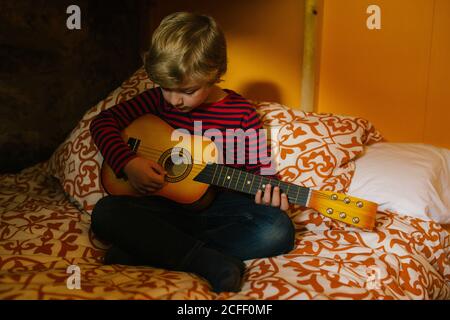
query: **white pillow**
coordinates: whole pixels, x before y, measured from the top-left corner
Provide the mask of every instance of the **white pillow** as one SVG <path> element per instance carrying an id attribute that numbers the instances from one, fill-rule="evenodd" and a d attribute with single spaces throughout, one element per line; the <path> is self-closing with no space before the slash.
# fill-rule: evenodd
<path id="1" fill-rule="evenodd" d="M 366 199 L 379 204 L 379 211 L 389 210 L 397 213 L 443 224 L 450 224 L 450 150 L 425 144 L 401 143 L 377 143 L 367 147 L 365 152 L 360 158 L 356 159 L 356 170 L 348 191 L 349 195 Z"/>

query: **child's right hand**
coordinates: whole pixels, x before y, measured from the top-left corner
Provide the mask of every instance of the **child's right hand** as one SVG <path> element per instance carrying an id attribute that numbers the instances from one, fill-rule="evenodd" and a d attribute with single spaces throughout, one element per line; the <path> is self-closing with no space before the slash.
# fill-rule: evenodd
<path id="1" fill-rule="evenodd" d="M 142 194 L 151 194 L 157 191 L 162 188 L 165 184 L 165 176 L 167 172 L 157 162 L 144 158 L 140 157 L 136 157 L 127 163 L 124 169 L 124 171 L 127 176 L 132 187 L 137 191 Z"/>

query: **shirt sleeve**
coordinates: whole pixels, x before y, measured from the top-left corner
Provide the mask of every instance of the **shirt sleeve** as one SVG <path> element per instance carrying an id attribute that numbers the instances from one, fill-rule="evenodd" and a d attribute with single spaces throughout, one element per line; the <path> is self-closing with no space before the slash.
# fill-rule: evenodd
<path id="1" fill-rule="evenodd" d="M 270 178 L 278 179 L 276 172 L 275 162 L 271 158 L 271 150 L 267 143 L 267 132 L 263 127 L 258 115 L 252 106 L 247 114 L 244 115 L 242 123 L 242 127 L 246 133 L 245 145 L 246 169 L 251 172 Z"/>
<path id="2" fill-rule="evenodd" d="M 128 162 L 137 156 L 121 137 L 121 131 L 133 122 L 137 118 L 145 114 L 158 114 L 158 107 L 161 97 L 161 93 L 158 87 L 145 91 L 132 99 L 120 103 L 110 108 L 103 111 L 94 118 L 90 125 L 90 129 L 91 135 L 96 145 L 99 149 L 106 162 L 112 169 L 118 178 L 124 175 L 122 170 Z"/>

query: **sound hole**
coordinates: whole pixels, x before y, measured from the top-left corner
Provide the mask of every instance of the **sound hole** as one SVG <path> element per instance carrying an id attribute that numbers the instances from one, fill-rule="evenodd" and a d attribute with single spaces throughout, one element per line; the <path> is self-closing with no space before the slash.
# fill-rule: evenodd
<path id="1" fill-rule="evenodd" d="M 164 152 L 161 156 L 158 162 L 165 169 L 167 173 L 166 177 L 166 181 L 174 183 L 183 180 L 189 174 L 192 169 L 192 165 L 193 161 L 190 153 L 186 149 L 180 148 L 173 148 Z"/>

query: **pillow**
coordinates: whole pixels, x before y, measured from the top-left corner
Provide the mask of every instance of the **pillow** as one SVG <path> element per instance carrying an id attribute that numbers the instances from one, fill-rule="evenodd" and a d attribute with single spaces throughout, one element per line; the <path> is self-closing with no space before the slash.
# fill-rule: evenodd
<path id="1" fill-rule="evenodd" d="M 349 186 L 354 169 L 353 159 L 362 151 L 365 144 L 381 140 L 381 136 L 370 123 L 360 118 L 323 114 L 307 113 L 290 109 L 277 103 L 254 103 L 264 125 L 272 135 L 270 140 L 278 172 L 281 176 L 282 180 L 313 188 L 340 192 L 344 192 Z M 91 213 L 97 201 L 107 195 L 100 182 L 100 174 L 103 158 L 90 136 L 89 125 L 93 118 L 103 110 L 129 99 L 154 86 L 142 67 L 129 79 L 102 101 L 88 111 L 77 126 L 57 149 L 47 163 L 47 172 L 59 180 L 70 199 L 82 210 Z"/>
<path id="2" fill-rule="evenodd" d="M 149 89 L 155 85 L 148 78 L 145 70 L 142 66 L 127 80 L 122 83 L 121 86 L 112 92 L 103 100 L 87 111 L 78 124 L 72 131 L 63 143 L 55 151 L 47 163 L 47 173 L 58 179 L 62 185 L 64 190 L 74 204 L 78 206 L 80 210 L 84 210 L 90 213 L 98 200 L 107 195 L 101 184 L 100 178 L 100 174 L 103 158 L 92 140 L 89 129 L 90 123 L 94 117 L 102 111 L 123 101 L 128 100 L 142 92 Z"/>
<path id="3" fill-rule="evenodd" d="M 424 144 L 402 143 L 377 143 L 367 148 L 365 153 L 355 161 L 356 165 L 356 170 L 348 191 L 352 196 L 359 197 L 379 203 L 379 210 L 388 210 L 393 212 L 443 224 L 450 224 L 450 150 Z"/>
<path id="4" fill-rule="evenodd" d="M 315 189 L 339 192 L 346 192 L 350 184 L 354 170 L 354 159 L 364 150 L 364 146 L 382 140 L 381 134 L 375 129 L 371 123 L 361 118 L 334 114 L 321 114 L 290 109 L 277 103 L 255 102 L 256 107 L 265 128 L 269 129 L 273 157 L 279 174 L 284 181 Z"/>

